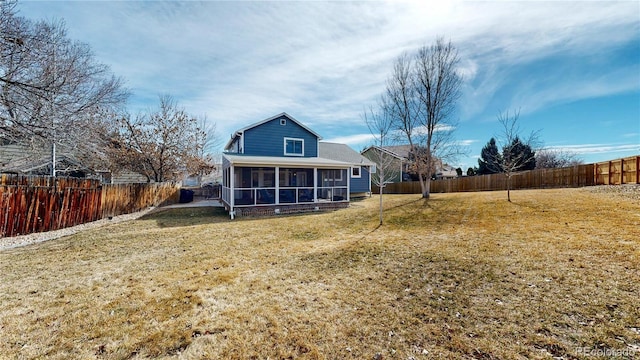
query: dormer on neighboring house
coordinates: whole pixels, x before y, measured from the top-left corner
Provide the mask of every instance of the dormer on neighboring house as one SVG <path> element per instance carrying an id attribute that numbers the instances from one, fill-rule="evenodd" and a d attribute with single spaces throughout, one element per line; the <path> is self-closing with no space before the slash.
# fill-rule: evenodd
<path id="1" fill-rule="evenodd" d="M 370 193 L 370 170 L 374 164 L 346 145 L 320 142 L 321 136 L 286 113 L 282 113 L 236 131 L 226 145 L 222 160 L 222 202 L 232 217 L 247 215 L 264 215 L 335 209 L 347 207 L 352 195 Z"/>

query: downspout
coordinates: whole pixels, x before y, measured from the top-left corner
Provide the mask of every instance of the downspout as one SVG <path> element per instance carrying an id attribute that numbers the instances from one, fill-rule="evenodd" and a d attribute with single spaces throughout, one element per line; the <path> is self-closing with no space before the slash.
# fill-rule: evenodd
<path id="1" fill-rule="evenodd" d="M 370 198 L 371 196 L 371 176 L 372 178 L 371 170 L 371 166 L 369 166 L 367 167 L 368 171 L 368 187 Z"/>

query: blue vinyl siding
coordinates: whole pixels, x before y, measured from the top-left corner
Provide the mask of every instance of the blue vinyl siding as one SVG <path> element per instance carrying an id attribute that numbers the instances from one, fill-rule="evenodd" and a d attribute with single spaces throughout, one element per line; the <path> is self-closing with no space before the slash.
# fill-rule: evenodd
<path id="1" fill-rule="evenodd" d="M 317 144 L 318 140 L 316 136 L 285 116 L 282 116 L 253 128 L 249 129 L 244 132 L 244 154 L 254 156 L 284 156 L 284 138 L 304 139 L 304 157 L 317 157 L 318 153 Z M 286 125 L 281 125 L 280 119 L 286 119 Z"/>
<path id="2" fill-rule="evenodd" d="M 350 183 L 350 193 L 358 193 L 369 192 L 370 190 L 369 185 L 370 187 L 369 176 L 369 168 L 365 166 L 361 166 L 361 178 L 351 178 Z"/>

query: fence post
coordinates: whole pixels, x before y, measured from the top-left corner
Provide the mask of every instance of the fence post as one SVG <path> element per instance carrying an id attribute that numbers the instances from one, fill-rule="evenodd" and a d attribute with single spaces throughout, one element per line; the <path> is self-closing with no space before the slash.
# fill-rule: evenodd
<path id="1" fill-rule="evenodd" d="M 624 184 L 624 158 L 620 159 L 621 163 L 621 167 L 620 182 L 621 185 Z"/>
<path id="2" fill-rule="evenodd" d="M 640 156 L 636 156 L 636 184 L 640 184 Z"/>

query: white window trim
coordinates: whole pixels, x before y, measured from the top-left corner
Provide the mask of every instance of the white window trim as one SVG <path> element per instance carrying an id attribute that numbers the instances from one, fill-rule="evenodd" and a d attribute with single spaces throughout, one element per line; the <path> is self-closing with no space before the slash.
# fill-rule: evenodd
<path id="1" fill-rule="evenodd" d="M 303 157 L 304 155 L 304 139 L 298 138 L 293 138 L 285 137 L 284 140 L 284 155 L 287 156 L 299 156 Z M 287 142 L 288 140 L 295 141 L 300 141 L 302 144 L 302 152 L 301 154 L 293 153 L 288 153 L 287 150 Z"/>
<path id="2" fill-rule="evenodd" d="M 353 166 L 351 169 L 351 177 L 354 178 L 361 178 L 362 170 L 361 166 Z M 358 169 L 358 175 L 354 175 L 354 169 Z"/>

